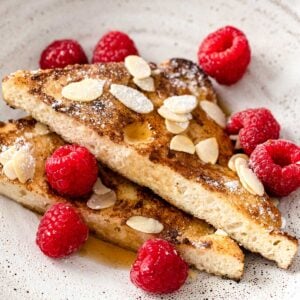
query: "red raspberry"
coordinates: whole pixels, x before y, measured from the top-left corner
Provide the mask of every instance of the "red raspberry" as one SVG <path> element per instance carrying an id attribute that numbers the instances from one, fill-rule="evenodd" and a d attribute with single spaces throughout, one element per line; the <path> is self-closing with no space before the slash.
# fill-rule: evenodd
<path id="1" fill-rule="evenodd" d="M 86 55 L 84 51 L 78 42 L 74 40 L 68 39 L 63 40 L 57 40 L 48 45 L 46 49 L 42 53 L 40 59 L 40 67 L 43 69 L 62 68 L 68 65 L 77 64 L 84 64 L 88 62 Z"/>
<path id="2" fill-rule="evenodd" d="M 198 60 L 199 64 L 208 75 L 216 79 L 221 84 L 230 85 L 236 83 L 243 76 L 250 61 L 251 53 L 248 41 L 244 33 L 236 28 L 230 26 L 226 26 L 208 35 L 201 44 L 198 51 Z"/>
<path id="3" fill-rule="evenodd" d="M 177 290 L 182 286 L 186 279 L 188 274 L 188 266 L 184 260 L 179 255 L 173 246 L 167 241 L 160 239 L 153 239 L 145 242 L 138 252 L 136 261 L 134 263 L 131 269 L 130 274 L 131 281 L 137 286 L 141 288 L 147 292 L 160 294 L 163 293 L 170 293 Z"/>
<path id="4" fill-rule="evenodd" d="M 267 191 L 271 194 L 277 196 L 287 196 L 293 191 L 300 187 L 300 147 L 286 140 L 270 140 L 262 144 L 257 146 L 250 156 L 250 166 L 258 177 L 263 183 Z"/>
<path id="5" fill-rule="evenodd" d="M 97 63 L 102 62 L 106 63 L 109 62 L 119 62 L 124 61 L 125 57 L 129 55 L 138 55 L 138 51 L 132 39 L 126 34 L 122 32 L 118 31 L 112 31 L 107 33 L 100 39 L 95 48 L 93 54 L 93 60 L 92 58 L 93 63 Z"/>
<path id="6" fill-rule="evenodd" d="M 97 179 L 98 171 L 97 163 L 95 157 L 84 147 L 76 145 L 66 145 L 60 147 L 47 159 L 45 167 L 47 179 L 51 187 L 59 193 L 63 195 L 74 197 L 79 197 L 88 194 L 91 190 Z"/>
<path id="7" fill-rule="evenodd" d="M 256 109 L 248 109 L 234 114 L 230 119 L 227 125 L 227 132 L 230 134 L 239 134 L 240 143 L 243 149 L 246 154 L 250 155 L 257 145 L 262 143 L 270 139 L 278 139 L 280 131 L 280 126 L 272 114 L 268 109 L 264 108 L 258 108 Z"/>
<path id="8" fill-rule="evenodd" d="M 45 214 L 42 218 L 39 225 L 36 237 L 36 243 L 44 254 L 50 257 L 57 258 L 61 258 L 71 254 L 80 248 L 87 239 L 89 231 L 87 226 L 82 219 L 80 215 L 73 206 L 67 203 L 57 203 L 52 206 Z"/>

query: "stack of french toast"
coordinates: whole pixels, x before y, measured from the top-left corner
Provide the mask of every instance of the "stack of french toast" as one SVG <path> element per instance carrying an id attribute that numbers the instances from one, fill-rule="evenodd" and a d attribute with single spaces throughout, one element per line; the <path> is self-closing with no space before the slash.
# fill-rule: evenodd
<path id="1" fill-rule="evenodd" d="M 138 80 L 131 73 L 136 71 L 134 64 L 127 66 L 122 63 L 112 63 L 88 65 L 74 65 L 61 69 L 30 71 L 18 71 L 4 78 L 2 84 L 4 99 L 10 107 L 24 109 L 31 117 L 0 124 L 0 140 L 2 151 L 18 143 L 28 143 L 36 161 L 34 175 L 26 181 L 8 177 L 4 171 L 0 175 L 0 193 L 37 212 L 44 213 L 48 207 L 57 202 L 70 202 L 77 207 L 89 227 L 99 238 L 129 249 L 136 250 L 147 240 L 153 237 L 159 237 L 173 243 L 186 262 L 200 270 L 238 280 L 243 276 L 244 256 L 240 246 L 276 262 L 280 268 L 288 268 L 297 252 L 298 243 L 296 238 L 281 230 L 281 215 L 266 193 L 251 193 L 240 182 L 238 175 L 228 167 L 228 162 L 234 153 L 232 143 L 224 128 L 224 119 L 217 109 L 217 97 L 209 80 L 197 65 L 185 59 L 171 59 L 159 65 L 149 64 L 151 71 L 148 81 Z M 67 143 L 75 143 L 86 147 L 99 160 L 99 177 L 106 186 L 115 192 L 116 200 L 113 205 L 102 209 L 94 209 L 87 205 L 88 197 L 73 199 L 59 195 L 49 187 L 45 174 L 45 161 L 60 146 Z M 128 220 L 134 216 L 151 218 L 162 224 L 161 229 L 153 232 L 144 232 L 129 226 Z M 181 107 L 181 101 L 171 112 L 165 100 L 174 96 L 193 96 L 198 102 L 194 105 L 190 97 L 185 99 L 187 106 Z M 214 138 L 218 146 L 218 153 L 206 153 L 207 162 L 203 154 L 204 145 L 194 148 L 201 141 Z M 90 80 L 97 80 L 101 87 L 98 91 Z M 71 84 L 82 84 L 75 87 Z"/>

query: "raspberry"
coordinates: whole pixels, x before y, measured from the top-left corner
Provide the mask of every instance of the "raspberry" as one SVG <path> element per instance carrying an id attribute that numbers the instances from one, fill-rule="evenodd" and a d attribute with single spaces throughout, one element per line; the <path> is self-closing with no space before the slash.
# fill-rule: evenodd
<path id="1" fill-rule="evenodd" d="M 84 147 L 76 145 L 66 145 L 60 147 L 47 159 L 45 167 L 47 179 L 51 187 L 59 193 L 63 195 L 74 197 L 79 197 L 88 194 L 91 190 L 97 179 L 98 171 L 97 163 L 95 157 Z"/>
<path id="2" fill-rule="evenodd" d="M 79 214 L 72 205 L 65 203 L 57 203 L 52 206 L 45 214 L 42 218 L 39 225 L 36 237 L 36 243 L 44 254 L 50 257 L 57 258 L 61 258 L 69 255 L 79 249 L 82 244 L 87 240 L 89 231 L 87 226 L 84 222 Z"/>
<path id="3" fill-rule="evenodd" d="M 119 62 L 124 61 L 125 57 L 129 55 L 138 55 L 138 51 L 132 39 L 126 34 L 122 32 L 118 31 L 112 31 L 107 33 L 100 39 L 95 48 L 93 54 L 93 60 L 92 58 L 93 63 L 104 62 L 104 63 L 111 62 Z"/>
<path id="4" fill-rule="evenodd" d="M 160 294 L 163 293 L 169 293 L 177 290 L 182 286 L 186 279 L 188 274 L 188 266 L 184 260 L 180 257 L 174 247 L 167 241 L 160 239 L 153 239 L 145 242 L 138 252 L 136 261 L 134 263 L 131 269 L 130 274 L 131 281 L 137 286 L 141 288 L 147 292 Z"/>
<path id="5" fill-rule="evenodd" d="M 227 125 L 227 132 L 230 134 L 239 134 L 240 143 L 243 149 L 246 154 L 250 155 L 257 145 L 261 144 L 269 139 L 278 139 L 280 131 L 280 126 L 272 114 L 268 109 L 264 108 L 259 108 L 255 109 L 248 109 L 237 113 L 232 116 L 229 121 Z"/>
<path id="6" fill-rule="evenodd" d="M 270 140 L 262 144 L 257 146 L 250 156 L 250 166 L 258 177 L 263 183 L 267 191 L 274 196 L 286 196 L 295 190 L 300 186 L 300 147 L 289 141 L 283 140 Z"/>
<path id="7" fill-rule="evenodd" d="M 226 26 L 208 35 L 199 46 L 198 55 L 198 60 L 199 64 L 208 75 L 216 79 L 221 84 L 230 85 L 236 83 L 243 76 L 250 61 L 251 53 L 248 41 L 244 33 L 236 28 L 230 26 Z"/>
<path id="8" fill-rule="evenodd" d="M 40 60 L 40 67 L 43 69 L 62 68 L 68 65 L 77 64 L 83 64 L 88 62 L 86 55 L 84 51 L 78 42 L 74 40 L 68 39 L 63 40 L 57 40 L 53 42 L 44 49 L 41 55 Z"/>

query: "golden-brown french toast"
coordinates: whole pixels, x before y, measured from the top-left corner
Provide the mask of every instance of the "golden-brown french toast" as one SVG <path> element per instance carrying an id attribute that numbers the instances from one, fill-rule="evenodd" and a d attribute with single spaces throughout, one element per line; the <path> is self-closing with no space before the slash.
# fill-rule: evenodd
<path id="1" fill-rule="evenodd" d="M 231 142 L 222 128 L 206 113 L 201 105 L 204 100 L 216 102 L 216 96 L 210 82 L 196 64 L 182 59 L 172 59 L 158 66 L 151 65 L 155 88 L 154 92 L 144 92 L 135 85 L 134 80 L 122 63 L 70 66 L 62 69 L 31 71 L 20 71 L 3 78 L 3 93 L 5 101 L 12 107 L 23 108 L 36 119 L 46 124 L 67 141 L 86 146 L 102 162 L 115 171 L 135 182 L 149 188 L 173 205 L 211 224 L 215 227 L 224 230 L 233 238 L 246 248 L 276 262 L 281 268 L 288 268 L 297 251 L 298 244 L 296 239 L 281 231 L 281 214 L 265 194 L 261 196 L 251 194 L 242 186 L 237 175 L 227 167 L 227 163 L 232 154 Z M 216 164 L 204 163 L 194 154 L 171 150 L 170 143 L 173 136 L 166 128 L 165 121 L 157 111 L 168 96 L 189 94 L 196 96 L 199 104 L 193 111 L 190 125 L 184 134 L 195 144 L 210 137 L 215 137 L 219 147 L 219 156 Z M 83 102 L 69 100 L 62 96 L 62 87 L 87 78 L 106 80 L 102 95 L 93 101 Z M 152 101 L 154 108 L 153 112 L 142 114 L 130 109 L 113 96 L 111 91 L 112 83 L 131 87 L 141 92 Z"/>
<path id="2" fill-rule="evenodd" d="M 1 151 L 18 143 L 30 145 L 33 155 L 36 160 L 36 165 L 33 179 L 23 184 L 16 179 L 12 180 L 8 179 L 0 166 L 0 193 L 39 213 L 44 213 L 47 208 L 54 203 L 68 201 L 78 208 L 91 230 L 102 239 L 132 250 L 136 250 L 148 239 L 154 237 L 166 239 L 174 244 L 187 262 L 201 270 L 235 279 L 240 279 L 243 273 L 244 255 L 236 243 L 228 237 L 214 234 L 215 229 L 205 222 L 190 216 L 169 205 L 146 188 L 138 186 L 103 166 L 99 166 L 99 176 L 104 184 L 116 192 L 117 200 L 113 206 L 100 210 L 90 209 L 87 205 L 87 198 L 73 200 L 57 195 L 47 184 L 44 167 L 46 159 L 50 156 L 55 149 L 64 144 L 63 140 L 54 133 L 41 132 L 33 119 L 22 119 L 1 124 L 0 131 L 0 143 Z M 163 225 L 163 230 L 157 234 L 148 234 L 133 229 L 126 225 L 126 221 L 133 216 L 142 216 L 155 219 Z"/>

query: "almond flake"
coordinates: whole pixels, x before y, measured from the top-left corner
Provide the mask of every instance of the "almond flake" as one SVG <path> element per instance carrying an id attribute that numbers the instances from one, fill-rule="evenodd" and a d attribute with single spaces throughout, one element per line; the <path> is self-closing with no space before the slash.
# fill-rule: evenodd
<path id="1" fill-rule="evenodd" d="M 195 146 L 196 152 L 199 157 L 203 162 L 208 163 L 214 164 L 217 162 L 219 155 L 219 148 L 217 140 L 213 137 L 214 138 L 209 138 L 201 141 Z"/>
<path id="2" fill-rule="evenodd" d="M 204 100 L 200 102 L 200 106 L 206 113 L 210 118 L 214 120 L 217 124 L 223 128 L 225 128 L 226 124 L 226 118 L 224 113 L 217 104 L 214 103 L 206 100 Z"/>
<path id="3" fill-rule="evenodd" d="M 28 150 L 27 152 L 25 149 L 20 149 L 14 156 L 12 160 L 14 169 L 16 174 L 18 178 L 21 183 L 24 183 L 30 179 L 32 179 L 34 175 L 35 171 L 35 160 Z"/>
<path id="4" fill-rule="evenodd" d="M 154 79 L 151 77 L 150 77 L 139 79 L 135 77 L 134 76 L 133 81 L 139 88 L 140 88 L 145 91 L 150 92 L 154 92 L 155 90 Z"/>
<path id="5" fill-rule="evenodd" d="M 191 154 L 194 154 L 195 152 L 195 147 L 192 141 L 187 137 L 183 135 L 175 135 L 171 140 L 170 145 L 170 149 L 172 150 L 184 152 Z"/>
<path id="6" fill-rule="evenodd" d="M 112 84 L 110 88 L 110 93 L 115 97 L 128 108 L 138 113 L 145 114 L 150 112 L 153 111 L 154 107 L 152 102 L 142 93 L 137 90 L 127 86 L 123 85 L 116 84 Z"/>
<path id="7" fill-rule="evenodd" d="M 217 229 L 214 233 L 214 234 L 222 236 L 228 236 L 228 234 L 224 231 L 221 229 Z"/>
<path id="8" fill-rule="evenodd" d="M 264 189 L 263 185 L 254 172 L 249 168 L 244 165 L 240 165 L 238 169 L 238 174 L 240 178 L 240 180 L 243 186 L 251 193 L 255 195 L 263 196 L 264 194 Z"/>
<path id="9" fill-rule="evenodd" d="M 238 150 L 241 149 L 242 149 L 242 145 L 241 145 L 239 136 L 238 136 L 235 143 L 234 149 Z"/>
<path id="10" fill-rule="evenodd" d="M 17 177 L 16 173 L 14 169 L 13 160 L 8 161 L 6 164 L 5 164 L 3 168 L 3 172 L 7 178 L 8 177 L 11 180 L 15 180 Z"/>
<path id="11" fill-rule="evenodd" d="M 70 83 L 64 87 L 63 86 L 62 92 L 62 96 L 70 100 L 78 101 L 83 102 L 92 101 L 96 99 L 101 96 L 103 92 L 103 88 L 106 81 L 102 80 L 88 78 L 77 82 L 74 82 Z"/>
<path id="12" fill-rule="evenodd" d="M 17 151 L 16 147 L 15 146 L 11 146 L 0 154 L 0 162 L 3 166 L 11 160 Z"/>
<path id="13" fill-rule="evenodd" d="M 149 218 L 141 216 L 133 216 L 126 221 L 127 226 L 128 226 L 136 230 L 144 233 L 148 233 L 152 234 L 159 233 L 163 230 L 164 226 L 158 221 L 152 218 Z"/>
<path id="14" fill-rule="evenodd" d="M 192 112 L 195 109 L 197 105 L 197 99 L 195 96 L 189 95 L 183 95 L 181 96 L 173 96 L 168 98 L 164 100 L 164 106 L 169 110 L 174 113 L 179 114 L 184 114 Z"/>
<path id="15" fill-rule="evenodd" d="M 249 159 L 249 157 L 245 154 L 241 154 L 240 152 L 239 154 L 235 154 L 229 159 L 228 164 L 229 169 L 233 170 L 232 171 L 236 172 L 236 168 L 235 165 L 237 158 L 241 158 L 245 160 L 246 160 L 246 163 Z"/>
<path id="16" fill-rule="evenodd" d="M 136 78 L 139 79 L 145 78 L 150 76 L 151 74 L 151 69 L 149 65 L 144 59 L 139 56 L 134 55 L 130 55 L 126 57 L 124 63 L 126 68 L 131 75 Z"/>
<path id="17" fill-rule="evenodd" d="M 93 187 L 93 192 L 98 195 L 103 195 L 108 193 L 113 190 L 111 190 L 111 189 L 105 186 L 102 182 L 100 178 L 99 177 Z"/>
<path id="18" fill-rule="evenodd" d="M 178 114 L 174 113 L 167 108 L 167 107 L 163 105 L 158 109 L 158 113 L 164 118 L 171 121 L 175 122 L 179 122 L 181 123 L 189 121 L 191 118 L 192 120 L 192 116 L 190 113 L 186 114 Z"/>
<path id="19" fill-rule="evenodd" d="M 187 129 L 189 125 L 189 121 L 183 122 L 177 122 L 171 121 L 167 119 L 165 119 L 165 124 L 168 131 L 174 134 L 178 134 L 181 133 Z"/>
<path id="20" fill-rule="evenodd" d="M 116 193 L 114 191 L 110 190 L 108 193 L 102 194 L 98 194 L 94 193 L 87 202 L 87 206 L 92 209 L 95 210 L 103 209 L 106 208 L 110 207 L 114 205 L 117 199 L 116 197 Z"/>

